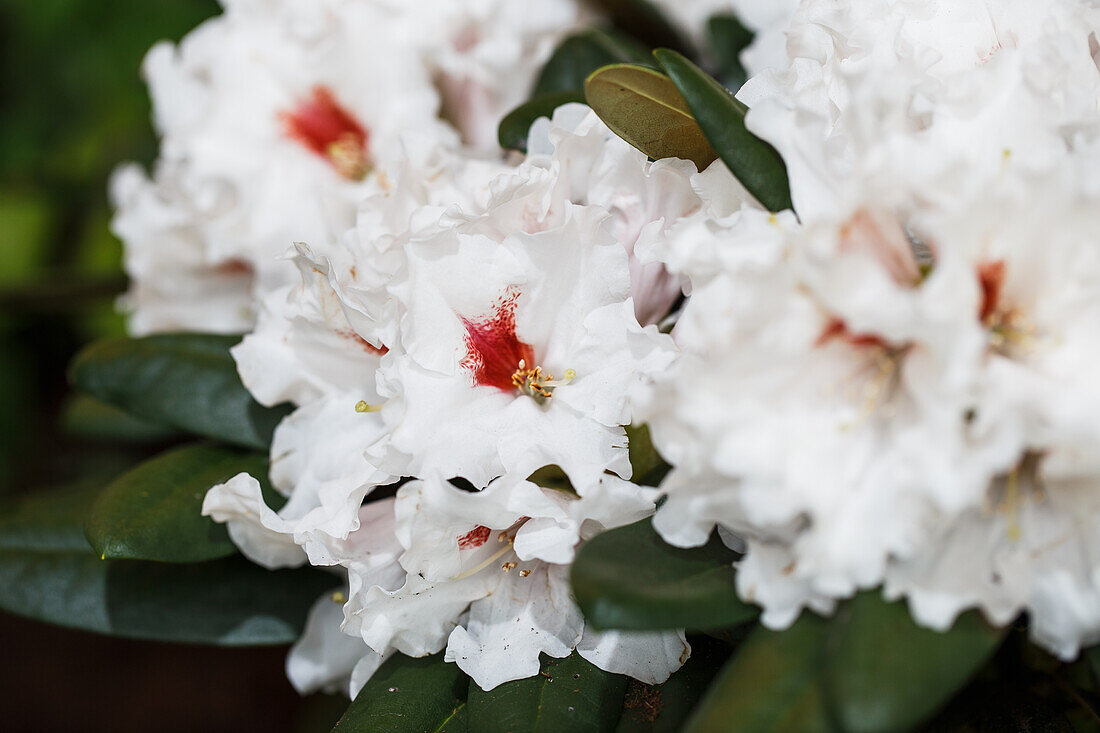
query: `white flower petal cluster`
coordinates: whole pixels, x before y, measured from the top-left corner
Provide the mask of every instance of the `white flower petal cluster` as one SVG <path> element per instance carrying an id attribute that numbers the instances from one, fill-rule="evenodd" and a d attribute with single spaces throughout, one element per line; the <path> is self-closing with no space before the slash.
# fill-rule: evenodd
<path id="1" fill-rule="evenodd" d="M 779 149 L 788 167 L 797 215 L 766 213 L 750 203 L 729 215 L 682 223 L 654 254 L 689 279 L 691 296 L 673 334 L 684 355 L 650 391 L 645 409 L 658 449 L 676 467 L 661 488 L 669 494 L 654 523 L 667 541 L 684 546 L 703 544 L 716 524 L 738 534 L 748 546 L 737 577 L 742 596 L 763 606 L 766 625 L 785 627 L 807 606 L 824 613 L 858 589 L 884 585 L 889 597 L 906 596 L 919 623 L 946 629 L 962 610 L 975 606 L 1000 625 L 1027 611 L 1035 640 L 1066 659 L 1100 638 L 1100 567 L 1093 541 L 1100 476 L 1093 454 L 1100 425 L 1088 368 L 1100 347 L 1095 311 L 1100 293 L 1097 190 L 1085 173 L 1094 156 L 1100 83 L 1086 6 L 1081 3 L 810 2 L 803 3 L 789 34 L 790 67 L 752 79 L 741 93 L 754 99 L 749 126 Z"/>
<path id="2" fill-rule="evenodd" d="M 441 147 L 457 149 L 461 138 L 484 150 L 494 149 L 498 120 L 527 96 L 537 71 L 559 40 L 587 16 L 576 0 L 557 0 L 531 5 L 488 0 L 409 3 L 386 0 L 224 0 L 225 13 L 201 25 L 178 44 L 160 43 L 149 52 L 144 64 L 161 141 L 160 156 L 151 177 L 130 165 L 119 170 L 111 187 L 116 212 L 113 229 L 126 245 L 126 266 L 134 284 L 123 305 L 133 314 L 129 327 L 135 335 L 176 330 L 239 333 L 252 327 L 264 295 L 294 281 L 294 270 L 279 258 L 296 241 L 317 246 L 340 239 L 356 222 L 358 203 L 383 191 L 409 159 Z"/>
<path id="3" fill-rule="evenodd" d="M 352 646 L 329 637 L 334 615 L 323 598 L 287 667 L 300 689 L 346 685 L 354 691 L 387 654 L 445 654 L 484 688 L 537 673 L 540 653 L 563 657 L 574 650 L 602 668 L 653 683 L 665 680 L 690 654 L 682 633 L 618 634 L 588 630 L 569 593 L 568 570 L 578 545 L 597 532 L 642 519 L 654 511 L 656 491 L 631 484 L 625 427 L 633 421 L 633 394 L 674 360 L 672 338 L 637 320 L 635 292 L 649 322 L 665 316 L 680 294 L 680 283 L 657 262 L 642 267 L 631 254 L 641 241 L 655 247 L 677 223 L 706 213 L 691 184 L 695 165 L 681 161 L 654 162 L 616 138 L 585 106 L 564 107 L 532 132 L 532 154 L 516 167 L 439 146 L 408 155 L 360 204 L 356 224 L 339 241 L 299 246 L 291 258 L 299 270 L 298 282 L 272 290 L 263 300 L 256 329 L 233 351 L 244 383 L 262 404 L 294 403 L 299 408 L 278 427 L 272 449 L 271 483 L 289 499 L 278 513 L 265 504 L 258 481 L 244 474 L 209 491 L 203 513 L 228 524 L 231 536 L 251 559 L 270 567 L 310 563 L 345 568 L 348 580 L 341 626 Z M 528 478 L 549 466 L 561 471 L 548 489 Z"/>

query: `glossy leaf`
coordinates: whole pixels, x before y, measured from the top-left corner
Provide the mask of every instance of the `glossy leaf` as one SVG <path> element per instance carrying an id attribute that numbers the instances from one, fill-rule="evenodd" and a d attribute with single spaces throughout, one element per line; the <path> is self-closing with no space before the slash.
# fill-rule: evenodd
<path id="1" fill-rule="evenodd" d="M 179 433 L 170 428 L 137 418 L 116 407 L 105 403 L 91 396 L 78 394 L 73 396 L 64 407 L 61 419 L 61 427 L 67 435 L 90 442 L 119 443 L 142 445 L 164 443 L 178 437 Z"/>
<path id="2" fill-rule="evenodd" d="M 71 378 L 77 389 L 141 418 L 191 433 L 250 448 L 266 450 L 276 425 L 291 409 L 288 404 L 268 409 L 257 403 L 242 385 L 229 349 L 239 341 L 239 337 L 197 334 L 155 335 L 138 339 L 107 339 L 91 345 L 78 355 L 71 368 Z"/>
<path id="3" fill-rule="evenodd" d="M 705 547 L 686 549 L 670 546 L 661 539 L 648 518 L 630 525 L 599 534 L 582 547 L 573 566 L 571 578 L 574 594 L 588 622 L 599 628 L 635 630 L 650 630 L 683 628 L 698 630 L 727 627 L 754 620 L 759 610 L 742 602 L 736 593 L 733 563 L 738 556 L 723 545 L 716 535 Z"/>
<path id="4" fill-rule="evenodd" d="M 526 152 L 530 127 L 539 117 L 552 117 L 553 113 L 559 106 L 570 103 L 585 103 L 584 94 L 577 92 L 555 92 L 534 97 L 505 116 L 498 129 L 498 141 L 504 149 L 514 149 Z"/>
<path id="5" fill-rule="evenodd" d="M 975 614 L 963 614 L 949 632 L 941 633 L 916 626 L 903 603 L 885 603 L 877 593 L 866 592 L 845 604 L 832 619 L 823 619 L 807 612 L 790 628 L 779 633 L 761 628 L 754 631 L 726 666 L 689 721 L 686 731 L 827 731 L 835 729 L 847 731 L 907 730 L 927 719 L 947 703 L 994 653 L 1003 634 L 985 625 Z"/>
<path id="6" fill-rule="evenodd" d="M 685 53 L 690 52 L 690 44 L 657 6 L 649 0 L 592 0 L 594 4 L 611 20 L 615 27 L 649 47 L 663 47 L 674 48 Z"/>
<path id="7" fill-rule="evenodd" d="M 648 425 L 643 424 L 626 426 L 630 461 L 632 468 L 632 481 L 638 484 L 648 486 L 658 486 L 670 469 L 669 465 L 661 458 L 653 444 Z"/>
<path id="8" fill-rule="evenodd" d="M 776 149 L 747 130 L 744 120 L 747 108 L 724 87 L 680 54 L 668 49 L 659 49 L 653 53 L 669 77 L 682 94 L 691 113 L 709 142 L 732 173 L 761 204 L 773 212 L 791 208 L 789 184 L 785 164 Z"/>
<path id="9" fill-rule="evenodd" d="M 617 33 L 593 28 L 570 35 L 561 42 L 541 71 L 532 96 L 536 97 L 557 92 L 583 93 L 585 80 L 592 72 L 605 65 L 628 62 L 651 63 L 651 57 L 647 48 L 630 38 Z"/>
<path id="10" fill-rule="evenodd" d="M 228 536 L 225 526 L 201 515 L 203 499 L 210 488 L 244 472 L 265 481 L 268 468 L 266 456 L 218 446 L 197 445 L 179 448 L 147 461 L 114 481 L 103 491 L 92 507 L 85 525 L 87 537 L 96 553 L 105 559 L 135 559 L 168 562 L 199 562 L 236 554 L 237 549 Z"/>
<path id="11" fill-rule="evenodd" d="M 708 733 L 719 731 L 734 733 L 778 733 L 788 731 L 803 733 L 832 733 L 832 728 L 826 710 L 819 674 L 824 662 L 827 634 L 827 621 L 805 612 L 792 627 L 783 632 L 773 632 L 758 626 L 723 669 L 684 727 L 687 733 Z"/>
<path id="12" fill-rule="evenodd" d="M 543 655 L 540 675 L 502 684 L 489 691 L 484 691 L 471 681 L 468 701 L 470 730 L 482 733 L 556 733 L 563 731 L 582 733 L 596 733 L 615 730 L 629 678 L 605 672 L 575 653 L 560 660 Z"/>
<path id="13" fill-rule="evenodd" d="M 623 710 L 615 733 L 675 733 L 680 731 L 684 722 L 730 654 L 729 646 L 705 637 L 696 637 L 690 640 L 692 648 L 691 656 L 682 668 L 674 673 L 665 683 L 653 686 L 643 684 L 631 679 L 624 699 Z"/>
<path id="14" fill-rule="evenodd" d="M 101 490 L 92 483 L 71 488 L 42 492 L 0 509 L 0 609 L 66 627 L 132 638 L 232 646 L 288 644 L 299 636 L 309 609 L 318 596 L 338 584 L 332 576 L 311 569 L 270 572 L 239 557 L 184 566 L 135 561 L 103 561 L 94 553 L 83 536 L 83 517 Z"/>
<path id="15" fill-rule="evenodd" d="M 586 101 L 612 131 L 653 159 L 676 157 L 693 161 L 701 171 L 717 158 L 717 154 L 696 122 L 687 103 L 669 77 L 648 67 L 631 64 L 618 64 L 600 68 L 587 79 L 585 87 Z"/>
<path id="16" fill-rule="evenodd" d="M 839 722 L 849 731 L 877 731 L 907 727 L 930 716 L 964 685 L 999 646 L 1003 633 L 988 626 L 975 612 L 961 615 L 948 633 L 940 633 L 914 625 L 904 602 L 885 603 L 877 593 L 862 593 L 840 610 L 830 632 L 829 666 L 825 677 L 826 689 Z"/>
<path id="17" fill-rule="evenodd" d="M 737 90 L 747 81 L 747 73 L 740 60 L 740 53 L 753 41 L 754 33 L 744 26 L 735 16 L 723 14 L 711 17 L 707 23 L 708 46 L 716 60 L 719 77 L 728 89 Z"/>
<path id="18" fill-rule="evenodd" d="M 455 664 L 443 662 L 443 654 L 414 659 L 396 653 L 382 665 L 368 681 L 332 731 L 342 733 L 379 733 L 383 731 L 420 731 L 436 733 L 466 733 L 466 696 L 468 679 Z"/>

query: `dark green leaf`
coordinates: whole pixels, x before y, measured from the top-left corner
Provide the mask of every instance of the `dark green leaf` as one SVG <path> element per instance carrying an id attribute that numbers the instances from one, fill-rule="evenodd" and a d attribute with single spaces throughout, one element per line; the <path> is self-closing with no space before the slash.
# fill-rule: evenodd
<path id="1" fill-rule="evenodd" d="M 670 468 L 657 452 L 652 442 L 649 427 L 644 424 L 626 426 L 630 461 L 632 468 L 632 480 L 636 483 L 647 486 L 658 486 L 668 472 Z"/>
<path id="2" fill-rule="evenodd" d="M 617 64 L 603 67 L 592 74 L 586 81 L 585 94 L 588 104 L 615 133 L 650 157 L 656 159 L 674 157 L 690 160 L 701 170 L 705 169 L 717 156 L 678 89 L 667 76 L 648 67 L 631 64 Z"/>
<path id="3" fill-rule="evenodd" d="M 199 562 L 233 555 L 238 550 L 230 540 L 224 526 L 201 514 L 202 503 L 208 489 L 243 472 L 265 481 L 268 467 L 266 457 L 219 446 L 196 445 L 179 448 L 147 461 L 111 483 L 95 502 L 85 524 L 87 537 L 96 553 L 105 559 L 135 559 L 168 562 Z"/>
<path id="4" fill-rule="evenodd" d="M 1100 646 L 1094 646 L 1084 651 L 1094 675 L 1097 681 L 1100 682 Z"/>
<path id="5" fill-rule="evenodd" d="M 689 721 L 686 731 L 728 730 L 733 731 L 887 731 L 911 729 L 945 705 L 995 651 L 1003 634 L 988 627 L 974 613 L 961 616 L 951 630 L 943 634 L 916 626 L 903 603 L 886 604 L 876 593 L 866 592 L 844 605 L 833 618 L 825 620 L 807 612 L 790 628 L 780 633 L 758 628 L 728 664 Z"/>
<path id="6" fill-rule="evenodd" d="M 555 92 L 570 92 L 583 94 L 585 80 L 594 70 L 609 64 L 632 62 L 647 64 L 652 62 L 649 50 L 632 39 L 612 31 L 608 32 L 593 28 L 567 36 L 557 48 L 541 71 L 532 96 L 536 97 Z"/>
<path id="7" fill-rule="evenodd" d="M 717 73 L 727 88 L 737 90 L 747 81 L 747 74 L 740 60 L 740 53 L 753 41 L 754 33 L 748 29 L 733 15 L 717 15 L 710 18 L 707 24 L 707 34 L 710 49 L 717 63 Z"/>
<path id="8" fill-rule="evenodd" d="M 333 730 L 342 733 L 373 733 L 385 731 L 410 731 L 440 733 L 464 733 L 466 729 L 466 706 L 467 678 L 455 664 L 444 662 L 442 653 L 417 659 L 396 654 L 383 664 L 367 682 Z"/>
<path id="9" fill-rule="evenodd" d="M 91 345 L 78 355 L 71 368 L 71 378 L 77 388 L 140 418 L 195 434 L 250 448 L 267 450 L 276 424 L 292 409 L 288 405 L 266 408 L 257 403 L 242 385 L 229 349 L 239 341 L 239 337 L 197 334 L 153 336 L 139 339 L 107 339 Z"/>
<path id="10" fill-rule="evenodd" d="M 772 212 L 791 208 L 790 190 L 785 164 L 776 149 L 747 130 L 744 123 L 747 108 L 724 87 L 686 58 L 672 50 L 659 49 L 653 54 L 682 94 L 692 114 L 708 140 L 731 172 L 760 203 Z"/>
<path id="11" fill-rule="evenodd" d="M 72 485 L 40 491 L 14 501 L 5 501 L 0 510 L 0 550 L 18 550 L 52 552 L 71 551 L 83 552 L 90 555 L 92 551 L 84 535 L 83 527 L 84 517 L 107 483 L 96 480 L 87 480 Z"/>
<path id="12" fill-rule="evenodd" d="M 623 710 L 616 733 L 674 733 L 680 730 L 684 722 L 730 654 L 729 647 L 722 643 L 705 637 L 696 637 L 691 640 L 692 650 L 690 659 L 662 685 L 650 686 L 630 679 L 623 706 Z"/>
<path id="13" fill-rule="evenodd" d="M 915 626 L 904 603 L 885 603 L 877 593 L 864 593 L 857 596 L 839 611 L 830 631 L 829 664 L 825 682 L 831 710 L 847 731 L 877 731 L 906 728 L 930 716 L 952 697 L 992 654 L 999 645 L 1003 633 L 986 625 L 976 613 L 960 615 L 950 632 L 940 633 Z"/>
<path id="14" fill-rule="evenodd" d="M 625 33 L 651 48 L 660 47 L 674 48 L 684 53 L 690 53 L 690 45 L 677 29 L 653 3 L 648 0 L 592 0 L 594 4 L 611 20 L 614 25 Z"/>
<path id="15" fill-rule="evenodd" d="M 269 572 L 239 557 L 185 566 L 135 561 L 104 561 L 95 555 L 82 534 L 84 515 L 98 494 L 98 487 L 90 484 L 72 488 L 41 492 L 0 511 L 0 609 L 62 626 L 118 636 L 156 640 L 236 646 L 286 644 L 298 638 L 309 608 L 319 595 L 338 584 L 332 576 L 312 570 Z"/>
<path id="16" fill-rule="evenodd" d="M 571 577 L 574 594 L 587 620 L 596 627 L 633 630 L 649 630 L 683 628 L 699 630 L 732 626 L 754 619 L 759 610 L 742 602 L 736 593 L 733 563 L 738 556 L 723 545 L 716 535 L 705 547 L 688 549 L 676 548 L 664 542 L 653 528 L 649 518 L 630 525 L 599 534 L 583 546 L 574 563 Z"/>
<path id="17" fill-rule="evenodd" d="M 713 731 L 728 731 L 732 733 L 778 733 L 788 731 L 803 733 L 831 733 L 819 676 L 824 660 L 827 636 L 827 622 L 806 612 L 792 627 L 778 634 L 758 626 L 724 668 L 686 724 L 684 730 L 693 733 L 709 733 Z"/>
<path id="18" fill-rule="evenodd" d="M 567 103 L 585 102 L 584 94 L 572 92 L 556 92 L 535 97 L 506 115 L 498 127 L 498 139 L 501 146 L 506 149 L 514 149 L 526 152 L 530 126 L 540 117 L 552 117 L 554 110 Z"/>
<path id="19" fill-rule="evenodd" d="M 482 733 L 557 733 L 561 731 L 584 733 L 614 730 L 620 712 L 628 678 L 606 672 L 596 667 L 575 652 L 566 658 L 558 659 L 543 656 L 540 675 L 502 684 L 487 692 L 471 681 L 468 700 L 470 729 Z"/>
<path id="20" fill-rule="evenodd" d="M 139 419 L 113 406 L 86 395 L 74 395 L 64 408 L 61 420 L 62 427 L 66 434 L 87 441 L 111 443 L 146 444 L 164 443 L 179 436 L 177 432 L 167 427 Z"/>

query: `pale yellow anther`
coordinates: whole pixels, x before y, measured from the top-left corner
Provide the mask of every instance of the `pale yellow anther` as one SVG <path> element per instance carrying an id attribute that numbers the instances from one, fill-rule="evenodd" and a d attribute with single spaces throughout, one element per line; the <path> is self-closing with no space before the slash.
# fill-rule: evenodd
<path id="1" fill-rule="evenodd" d="M 576 371 L 573 369 L 568 369 L 564 371 L 564 376 L 566 380 L 573 380 L 576 376 Z"/>
<path id="2" fill-rule="evenodd" d="M 335 603 L 341 604 L 346 602 L 347 599 L 344 593 L 340 591 L 337 591 L 331 594 L 330 600 Z"/>
<path id="3" fill-rule="evenodd" d="M 382 405 L 373 405 L 361 400 L 355 406 L 355 411 L 358 413 L 366 413 L 377 412 L 382 409 Z"/>

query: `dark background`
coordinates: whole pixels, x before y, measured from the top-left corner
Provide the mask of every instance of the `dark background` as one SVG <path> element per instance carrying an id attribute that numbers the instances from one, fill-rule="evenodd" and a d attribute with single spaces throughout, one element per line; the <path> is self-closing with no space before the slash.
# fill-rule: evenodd
<path id="1" fill-rule="evenodd" d="M 178 38 L 219 9 L 214 0 L 0 0 L 0 501 L 85 476 L 112 477 L 157 448 L 138 442 L 124 448 L 74 420 L 65 375 L 67 363 L 80 347 L 95 338 L 123 333 L 123 322 L 113 306 L 124 285 L 120 245 L 108 232 L 107 178 L 116 164 L 131 159 L 150 165 L 156 150 L 147 94 L 139 73 L 140 60 L 155 41 Z M 347 702 L 321 696 L 302 701 L 286 681 L 283 669 L 286 648 L 232 650 L 119 640 L 48 626 L 0 613 L 0 727 L 5 731 L 326 731 Z"/>

